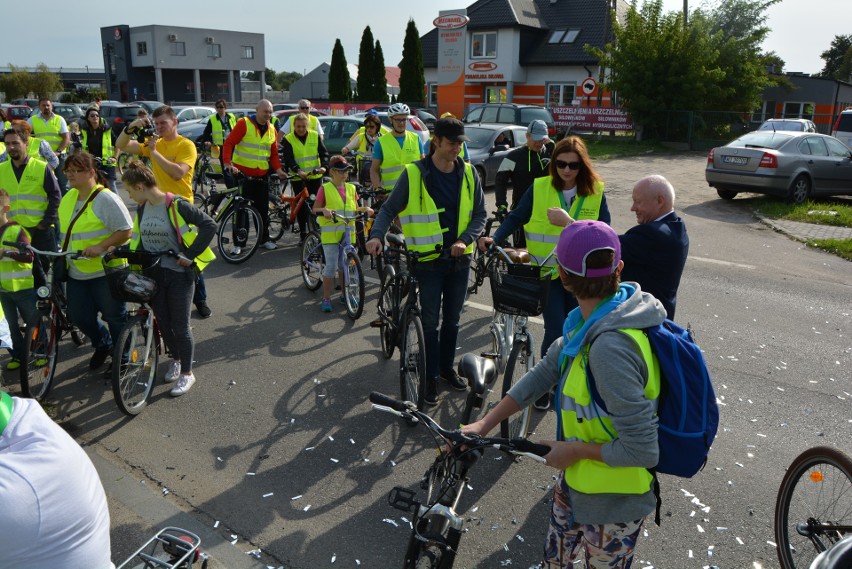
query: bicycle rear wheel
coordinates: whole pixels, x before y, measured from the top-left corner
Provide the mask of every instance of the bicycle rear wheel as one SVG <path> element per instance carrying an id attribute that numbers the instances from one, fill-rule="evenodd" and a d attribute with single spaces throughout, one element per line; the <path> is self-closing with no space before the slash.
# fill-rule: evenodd
<path id="1" fill-rule="evenodd" d="M 311 291 L 317 290 L 322 285 L 322 273 L 323 267 L 326 261 L 324 255 L 319 232 L 311 232 L 306 237 L 302 245 L 301 262 L 301 270 L 303 281 L 307 289 Z"/>
<path id="2" fill-rule="evenodd" d="M 114 345 L 112 372 L 112 389 L 116 403 L 121 411 L 128 416 L 134 416 L 140 413 L 146 405 L 154 384 L 159 356 L 158 351 L 159 338 L 153 327 L 147 327 L 147 316 L 138 315 L 129 319 Z"/>
<path id="3" fill-rule="evenodd" d="M 400 362 L 400 382 L 401 398 L 406 401 L 414 402 L 421 411 L 424 407 L 424 393 L 426 377 L 425 346 L 425 340 L 420 315 L 410 309 L 405 312 L 403 320 Z"/>
<path id="4" fill-rule="evenodd" d="M 192 179 L 192 183 L 193 201 L 195 206 L 206 211 L 206 205 L 212 189 L 212 182 L 209 176 L 215 172 L 209 163 L 199 167 L 196 171 Z"/>
<path id="5" fill-rule="evenodd" d="M 270 203 L 268 231 L 270 240 L 276 242 L 283 237 L 284 232 L 289 222 L 290 205 L 286 204 L 282 207 Z"/>
<path id="6" fill-rule="evenodd" d="M 59 309 L 52 303 L 51 308 L 38 310 L 35 316 L 27 323 L 21 358 L 20 377 L 21 388 L 24 396 L 41 401 L 46 397 L 53 384 L 58 356 L 58 349 L 59 337 L 56 313 Z"/>
<path id="7" fill-rule="evenodd" d="M 351 250 L 346 253 L 345 264 L 348 282 L 343 290 L 343 294 L 346 306 L 347 313 L 351 319 L 356 320 L 360 317 L 363 312 L 364 294 L 364 276 L 361 262 L 358 256 L 354 251 Z"/>
<path id="8" fill-rule="evenodd" d="M 237 264 L 245 262 L 256 252 L 262 232 L 262 223 L 259 212 L 251 205 L 245 203 L 230 210 L 223 218 L 218 229 L 218 250 L 225 261 L 232 264 Z"/>
<path id="9" fill-rule="evenodd" d="M 396 316 L 399 310 L 398 302 L 395 296 L 393 283 L 395 276 L 395 270 L 392 265 L 386 265 L 382 274 L 382 282 L 379 300 L 379 315 L 382 322 L 380 329 L 380 333 L 382 353 L 386 360 L 391 358 L 394 352 L 396 345 L 396 332 L 394 326 L 390 323 L 396 321 Z"/>
<path id="10" fill-rule="evenodd" d="M 521 379 L 535 364 L 534 348 L 528 340 L 514 340 L 506 367 L 506 371 L 503 378 L 502 395 L 504 398 L 511 387 Z M 530 405 L 508 419 L 501 422 L 501 437 L 508 438 L 526 438 L 529 430 L 530 418 Z"/>
<path id="11" fill-rule="evenodd" d="M 852 460 L 842 452 L 830 447 L 814 447 L 802 453 L 792 462 L 781 483 L 777 497 L 775 513 L 775 533 L 778 558 L 783 569 L 800 569 L 809 567 L 816 556 L 852 532 Z"/>

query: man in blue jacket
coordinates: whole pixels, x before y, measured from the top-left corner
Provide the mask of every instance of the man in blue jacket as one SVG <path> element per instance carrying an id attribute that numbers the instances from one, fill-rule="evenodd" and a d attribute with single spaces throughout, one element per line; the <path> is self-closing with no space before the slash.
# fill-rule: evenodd
<path id="1" fill-rule="evenodd" d="M 633 203 L 631 211 L 635 213 L 638 224 L 619 237 L 625 266 L 622 275 L 622 281 L 634 281 L 640 283 L 643 291 L 648 292 L 661 301 L 669 319 L 674 319 L 677 297 L 677 291 L 689 250 L 689 239 L 684 221 L 674 211 L 675 190 L 669 181 L 661 175 L 652 175 L 641 179 L 635 184 L 632 195 Z"/>

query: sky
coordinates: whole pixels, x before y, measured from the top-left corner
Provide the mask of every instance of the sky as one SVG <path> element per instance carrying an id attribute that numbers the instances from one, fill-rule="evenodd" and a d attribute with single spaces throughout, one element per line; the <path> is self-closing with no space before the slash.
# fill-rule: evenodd
<path id="1" fill-rule="evenodd" d="M 43 61 L 48 67 L 103 67 L 99 27 L 125 24 L 132 27 L 152 24 L 265 33 L 267 67 L 279 71 L 308 72 L 330 58 L 335 39 L 341 39 L 348 63 L 357 63 L 361 35 L 368 24 L 375 39 L 381 43 L 386 65 L 396 65 L 400 59 L 407 20 L 413 18 L 421 35 L 432 29 L 432 22 L 440 10 L 464 7 L 474 1 L 420 0 L 375 0 L 365 3 L 340 0 L 321 0 L 298 9 L 296 2 L 275 0 L 255 0 L 245 5 L 246 13 L 240 13 L 240 2 L 211 0 L 203 4 L 157 0 L 146 0 L 132 9 L 112 7 L 85 11 L 86 16 L 58 22 L 57 29 L 49 35 L 50 42 L 33 39 L 30 26 L 4 25 L 3 46 L 27 46 L 16 53 L 5 48 L 0 54 L 0 65 L 33 66 Z M 819 54 L 828 49 L 834 36 L 848 34 L 852 5 L 849 0 L 783 0 L 768 9 L 768 25 L 772 30 L 763 45 L 765 51 L 774 51 L 786 62 L 785 71 L 819 73 L 824 63 Z M 41 0 L 38 12 L 50 14 L 68 14 L 71 8 L 67 0 Z M 682 10 L 684 0 L 664 0 L 664 10 Z M 288 16 L 296 16 L 300 22 L 293 24 L 288 22 Z M 699 0 L 690 0 L 690 6 L 699 6 Z"/>

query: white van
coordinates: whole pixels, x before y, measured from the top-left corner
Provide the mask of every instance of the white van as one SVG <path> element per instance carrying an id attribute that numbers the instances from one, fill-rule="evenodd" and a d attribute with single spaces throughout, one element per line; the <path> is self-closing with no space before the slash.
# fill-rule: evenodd
<path id="1" fill-rule="evenodd" d="M 837 119 L 832 131 L 832 136 L 840 140 L 849 147 L 852 148 L 852 108 L 848 108 L 841 112 Z"/>

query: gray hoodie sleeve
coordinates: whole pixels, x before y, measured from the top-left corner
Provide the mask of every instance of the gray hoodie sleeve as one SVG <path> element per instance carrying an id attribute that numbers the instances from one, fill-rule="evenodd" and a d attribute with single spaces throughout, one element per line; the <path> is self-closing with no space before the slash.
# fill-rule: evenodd
<path id="1" fill-rule="evenodd" d="M 542 395 L 550 391 L 560 381 L 559 366 L 559 359 L 563 344 L 563 338 L 559 337 L 549 348 L 544 358 L 540 361 L 510 389 L 507 394 L 513 398 L 522 409 L 531 404 Z"/>
<path id="2" fill-rule="evenodd" d="M 177 200 L 178 210 L 181 216 L 186 221 L 197 228 L 198 236 L 191 246 L 186 249 L 185 253 L 188 258 L 193 259 L 204 251 L 209 245 L 216 233 L 217 229 L 217 224 L 212 218 L 185 200 Z"/>

